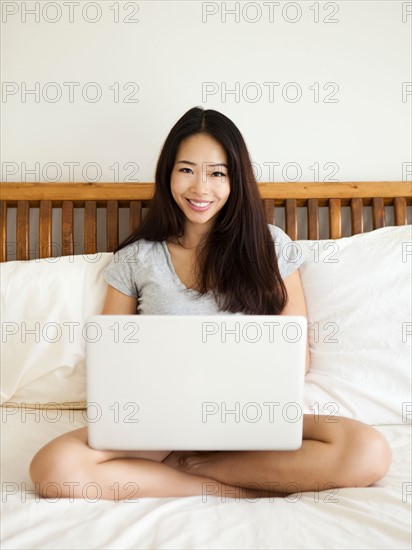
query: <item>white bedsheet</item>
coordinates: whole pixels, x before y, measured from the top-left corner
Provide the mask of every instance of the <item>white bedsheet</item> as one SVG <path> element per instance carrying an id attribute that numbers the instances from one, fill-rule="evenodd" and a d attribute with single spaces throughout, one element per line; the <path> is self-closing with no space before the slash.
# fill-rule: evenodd
<path id="1" fill-rule="evenodd" d="M 343 489 L 278 498 L 249 501 L 209 496 L 206 500 L 200 496 L 183 498 L 141 499 L 134 503 L 61 499 L 56 501 L 38 499 L 30 492 L 32 485 L 28 473 L 29 462 L 36 451 L 53 437 L 85 425 L 81 411 L 55 411 L 30 413 L 18 411 L 13 415 L 6 415 L 3 408 L 2 451 L 2 549 L 126 549 L 194 549 L 201 548 L 329 549 L 409 549 L 411 545 L 411 425 L 390 425 L 378 427 L 391 444 L 393 451 L 393 463 L 386 477 L 372 487 Z M 50 422 L 55 413 L 62 417 L 56 423 Z"/>

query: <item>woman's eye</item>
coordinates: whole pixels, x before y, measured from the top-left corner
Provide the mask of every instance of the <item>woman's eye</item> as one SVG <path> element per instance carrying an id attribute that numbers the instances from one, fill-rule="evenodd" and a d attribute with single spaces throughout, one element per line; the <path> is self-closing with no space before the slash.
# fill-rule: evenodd
<path id="1" fill-rule="evenodd" d="M 191 169 L 187 168 L 182 168 L 178 171 L 185 173 L 191 173 L 192 171 Z"/>
<path id="2" fill-rule="evenodd" d="M 213 176 L 218 177 L 224 177 L 227 175 L 222 172 L 216 171 L 212 173 Z"/>

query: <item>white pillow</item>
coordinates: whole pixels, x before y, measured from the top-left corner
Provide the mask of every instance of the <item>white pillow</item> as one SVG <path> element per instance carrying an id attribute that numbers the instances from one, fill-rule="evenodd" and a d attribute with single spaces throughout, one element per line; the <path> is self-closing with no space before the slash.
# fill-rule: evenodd
<path id="1" fill-rule="evenodd" d="M 76 402 L 86 400 L 85 371 L 85 341 L 82 330 L 88 316 L 102 312 L 107 286 L 101 273 L 112 257 L 111 253 L 100 253 L 91 255 L 81 255 L 26 261 L 13 261 L 0 264 L 1 296 L 1 402 L 10 401 L 21 403 Z"/>
<path id="2" fill-rule="evenodd" d="M 311 363 L 306 379 L 304 395 L 304 412 L 311 414 L 342 415 L 375 425 L 410 422 L 412 415 L 411 397 L 412 337 L 412 225 L 383 228 L 366 233 L 336 240 L 294 241 L 306 258 L 300 270 L 308 311 Z"/>

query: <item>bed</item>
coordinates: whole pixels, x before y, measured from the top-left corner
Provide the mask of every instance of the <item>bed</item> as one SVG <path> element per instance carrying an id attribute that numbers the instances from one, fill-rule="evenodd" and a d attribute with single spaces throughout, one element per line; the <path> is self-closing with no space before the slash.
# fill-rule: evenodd
<path id="1" fill-rule="evenodd" d="M 102 273 L 119 241 L 138 224 L 151 200 L 153 184 L 1 183 L 0 222 L 2 405 L 1 473 L 2 477 L 2 548 L 105 549 L 136 548 L 171 549 L 219 548 L 340 549 L 410 549 L 412 488 L 411 465 L 411 343 L 412 339 L 411 298 L 412 238 L 411 213 L 411 182 L 344 182 L 340 183 L 259 183 L 267 222 L 282 227 L 294 242 L 285 252 L 291 259 L 304 254 L 301 276 L 308 307 L 311 366 L 305 380 L 305 414 L 342 415 L 374 425 L 387 439 L 393 451 L 393 462 L 385 477 L 368 488 L 328 488 L 302 493 L 297 490 L 286 497 L 239 500 L 208 495 L 180 498 L 151 498 L 116 502 L 101 500 L 91 486 L 81 499 L 37 497 L 27 471 L 31 459 L 40 447 L 58 435 L 86 425 L 85 394 L 85 335 L 81 332 L 89 316 L 101 311 L 106 289 Z"/>

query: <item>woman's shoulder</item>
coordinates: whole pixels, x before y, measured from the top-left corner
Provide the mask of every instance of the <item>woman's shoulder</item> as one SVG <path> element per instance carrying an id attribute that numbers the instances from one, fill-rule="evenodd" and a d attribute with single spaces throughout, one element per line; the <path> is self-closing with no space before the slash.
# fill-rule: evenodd
<path id="1" fill-rule="evenodd" d="M 147 269 L 150 270 L 153 265 L 154 254 L 152 252 L 155 246 L 161 243 L 144 239 L 140 239 L 124 246 L 114 253 L 109 263 L 105 269 L 104 277 L 107 283 L 129 296 L 138 296 L 139 292 L 138 283 L 142 284 L 147 274 Z"/>
<path id="2" fill-rule="evenodd" d="M 290 237 L 288 236 L 286 232 L 279 227 L 275 225 L 271 224 L 267 224 L 268 227 L 272 237 L 275 242 L 278 242 L 287 243 L 291 241 Z"/>
<path id="3" fill-rule="evenodd" d="M 278 262 L 279 269 L 282 276 L 284 278 L 292 273 L 304 263 L 305 257 L 299 244 L 291 239 L 287 233 L 279 227 L 272 224 L 267 224 L 273 239 Z"/>
<path id="4" fill-rule="evenodd" d="M 150 241 L 142 238 L 130 243 L 123 247 L 114 254 L 120 258 L 141 258 L 152 251 L 154 247 L 158 246 L 162 243 L 155 241 Z"/>

